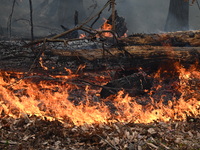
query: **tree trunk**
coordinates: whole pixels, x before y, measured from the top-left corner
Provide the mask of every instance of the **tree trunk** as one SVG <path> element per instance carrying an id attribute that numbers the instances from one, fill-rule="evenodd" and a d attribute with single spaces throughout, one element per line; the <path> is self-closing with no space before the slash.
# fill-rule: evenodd
<path id="1" fill-rule="evenodd" d="M 57 10 L 58 21 L 59 25 L 63 25 L 69 28 L 73 26 L 74 26 L 74 16 L 76 11 L 78 12 L 79 16 L 79 18 L 80 20 L 85 17 L 85 11 L 83 5 L 83 0 L 57 0 L 59 1 L 58 4 L 58 12 Z"/>
<path id="2" fill-rule="evenodd" d="M 165 27 L 165 31 L 169 32 L 174 31 L 181 31 L 188 30 L 189 28 L 189 1 L 183 0 L 170 0 L 170 3 L 168 15 Z"/>

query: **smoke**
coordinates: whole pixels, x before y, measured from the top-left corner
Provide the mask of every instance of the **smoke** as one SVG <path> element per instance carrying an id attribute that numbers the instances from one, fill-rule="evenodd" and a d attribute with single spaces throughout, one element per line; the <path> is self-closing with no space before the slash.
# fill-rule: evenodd
<path id="1" fill-rule="evenodd" d="M 99 11 L 103 7 L 107 0 L 68 0 L 33 0 L 33 9 L 34 33 L 37 37 L 44 36 L 59 33 L 64 30 L 59 26 L 62 25 L 68 28 L 74 28 L 74 14 L 76 10 L 79 12 L 78 19 L 79 19 L 79 23 L 84 22 L 85 19 L 93 15 Z M 129 34 L 136 33 L 154 33 L 163 32 L 168 13 L 169 5 L 170 0 L 141 0 L 137 1 L 131 0 L 116 0 L 116 6 L 119 16 L 123 16 L 125 18 L 127 25 Z M 16 4 L 14 10 L 12 18 L 12 35 L 19 37 L 30 37 L 30 24 L 29 5 L 28 0 L 16 0 Z M 0 0 L 1 3 L 0 8 L 0 35 L 7 35 L 7 27 L 8 19 L 12 9 L 13 0 Z M 196 3 L 190 7 L 190 14 L 189 19 L 190 25 L 190 29 L 194 30 L 200 28 L 199 19 L 200 21 L 200 11 L 199 11 Z M 103 21 L 102 17 L 103 18 L 108 18 L 112 12 L 106 9 L 101 15 L 98 21 L 93 28 L 98 28 Z"/>

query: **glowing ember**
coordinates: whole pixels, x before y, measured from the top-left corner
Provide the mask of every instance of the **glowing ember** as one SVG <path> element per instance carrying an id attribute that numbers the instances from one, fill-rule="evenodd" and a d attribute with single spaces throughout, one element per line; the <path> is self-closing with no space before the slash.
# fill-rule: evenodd
<path id="1" fill-rule="evenodd" d="M 80 34 L 79 37 L 81 39 L 85 38 L 86 36 L 86 34 Z"/>
<path id="2" fill-rule="evenodd" d="M 196 116 L 200 114 L 200 103 L 199 99 L 200 95 L 200 87 L 199 83 L 200 77 L 200 72 L 193 67 L 187 70 L 177 63 L 176 68 L 179 75 L 179 82 L 177 86 L 175 86 L 181 94 L 177 101 L 175 97 L 168 101 L 168 104 L 163 104 L 163 96 L 157 102 L 152 95 L 152 91 L 150 92 L 148 97 L 136 97 L 124 96 L 123 91 L 120 91 L 117 96 L 111 96 L 101 102 L 97 95 L 99 95 L 99 90 L 92 89 L 88 85 L 84 88 L 76 85 L 73 86 L 65 82 L 61 83 L 58 83 L 50 81 L 44 81 L 36 82 L 25 79 L 17 81 L 16 78 L 10 77 L 12 76 L 23 77 L 18 73 L 13 73 L 1 72 L 0 77 L 0 111 L 1 115 L 8 115 L 16 118 L 25 115 L 35 115 L 50 120 L 54 120 L 56 119 L 62 122 L 78 125 L 100 123 L 108 123 L 120 121 L 121 122 L 148 123 L 156 121 L 185 120 L 189 116 Z M 135 101 L 139 99 L 150 102 L 146 105 L 142 105 Z M 72 74 L 62 79 L 65 80 L 78 77 Z M 111 110 L 110 106 L 105 102 L 107 101 L 111 102 L 115 110 Z M 82 101 L 76 105 L 74 102 L 79 97 Z M 155 78 L 160 78 L 159 71 L 155 76 Z M 162 85 L 158 85 L 155 90 L 162 88 Z"/>

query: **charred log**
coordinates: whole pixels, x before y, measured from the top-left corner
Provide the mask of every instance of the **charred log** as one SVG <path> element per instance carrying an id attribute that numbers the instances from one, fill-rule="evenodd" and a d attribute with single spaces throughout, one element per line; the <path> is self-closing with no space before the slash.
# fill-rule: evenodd
<path id="1" fill-rule="evenodd" d="M 200 49 L 199 45 L 200 35 L 200 31 L 194 32 L 178 32 L 166 34 L 166 39 L 164 35 L 147 35 L 139 36 L 141 35 L 121 39 L 117 45 L 103 47 L 102 44 L 97 41 L 82 39 L 78 41 L 74 41 L 70 43 L 62 42 L 62 39 L 57 39 L 57 42 L 49 41 L 49 43 L 46 43 L 46 48 L 41 58 L 41 63 L 47 68 L 46 72 L 57 74 L 67 73 L 64 68 L 70 69 L 75 72 L 77 71 L 80 65 L 85 66 L 84 71 L 116 70 L 120 69 L 124 70 L 132 68 L 133 70 L 137 70 L 141 66 L 145 72 L 153 71 L 158 69 L 160 63 L 164 63 L 171 60 L 178 61 L 184 64 L 193 64 L 200 61 Z M 0 44 L 0 69 L 7 71 L 14 71 L 27 72 L 33 64 L 36 58 L 35 54 L 32 51 L 29 47 L 23 47 L 24 43 L 15 41 L 9 42 L 2 41 Z M 170 44 L 162 44 L 165 46 L 152 46 L 151 43 L 161 43 L 166 42 L 174 37 L 179 38 L 186 41 L 189 41 L 190 45 L 186 47 L 170 46 Z M 45 71 L 38 62 L 34 66 L 32 71 L 37 72 Z M 40 52 L 42 48 L 39 43 L 39 45 L 34 45 L 35 49 Z M 135 43 L 142 44 L 139 46 L 134 46 Z M 133 73 L 138 73 L 137 72 L 131 72 L 129 75 Z M 150 45 L 144 45 L 148 43 Z M 74 46 L 75 43 L 78 46 Z"/>
<path id="2" fill-rule="evenodd" d="M 106 84 L 102 90 L 101 90 L 100 94 L 102 98 L 105 98 L 111 95 L 117 94 L 120 90 L 123 90 L 131 96 L 135 96 L 145 94 L 145 90 L 149 90 L 151 88 L 152 84 L 151 78 L 150 78 L 143 72 L 139 72 L 141 73 L 135 73 L 129 76 L 124 77 L 119 79 L 113 80 Z"/>
<path id="3" fill-rule="evenodd" d="M 115 12 L 115 31 L 118 35 L 120 37 L 124 35 L 127 31 L 128 30 L 126 26 L 125 18 L 118 16 L 118 14 L 116 10 Z M 112 14 L 108 19 L 108 24 L 111 24 L 112 26 Z"/>
<path id="4" fill-rule="evenodd" d="M 127 44 L 130 45 L 144 45 L 161 46 L 167 46 L 165 45 L 172 46 L 180 46 L 178 47 L 190 46 L 194 47 L 196 46 L 200 46 L 200 31 L 198 30 L 196 31 L 185 31 L 173 32 L 158 34 L 137 34 L 131 35 L 127 38 L 121 39 L 122 42 Z"/>
<path id="5" fill-rule="evenodd" d="M 64 68 L 72 69 L 75 73 L 80 65 L 85 65 L 84 71 L 92 71 L 113 70 L 117 70 L 123 68 L 136 70 L 140 67 L 144 68 L 146 72 L 153 71 L 158 69 L 160 63 L 164 63 L 167 61 L 172 60 L 181 62 L 181 63 L 189 65 L 199 61 L 200 57 L 200 47 L 173 47 L 167 50 L 166 47 L 140 46 L 128 46 L 123 48 L 132 55 L 131 56 L 122 51 L 117 48 L 113 48 L 109 49 L 110 54 L 106 52 L 103 55 L 103 49 L 83 50 L 82 49 L 78 50 L 69 51 L 65 50 L 45 50 L 43 55 L 41 57 L 41 61 L 44 66 L 48 68 L 45 72 L 56 74 L 61 74 L 66 72 Z M 36 58 L 34 54 L 31 49 L 27 48 L 17 45 L 10 45 L 10 43 L 1 43 L 0 47 L 0 69 L 7 71 L 14 71 L 27 72 L 30 68 L 34 62 Z M 37 63 L 32 70 L 35 72 L 44 72 L 44 68 L 41 68 L 41 64 Z M 130 73 L 135 73 L 134 71 Z"/>

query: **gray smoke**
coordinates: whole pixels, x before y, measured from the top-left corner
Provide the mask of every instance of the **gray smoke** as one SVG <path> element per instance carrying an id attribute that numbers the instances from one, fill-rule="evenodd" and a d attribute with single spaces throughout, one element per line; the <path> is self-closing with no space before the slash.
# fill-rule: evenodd
<path id="1" fill-rule="evenodd" d="M 67 5 L 67 0 L 65 5 L 63 5 L 61 10 L 58 10 L 61 8 L 59 3 L 63 0 L 33 0 L 33 8 L 34 33 L 36 37 L 49 35 L 59 33 L 64 31 L 59 25 L 63 25 L 68 28 L 74 28 L 74 13 L 76 10 L 79 12 L 79 23 L 84 22 L 85 19 L 93 15 L 99 11 L 103 7 L 107 0 L 83 0 L 83 10 L 77 10 L 81 0 L 69 0 L 70 6 Z M 137 1 L 131 0 L 116 0 L 117 6 L 116 6 L 119 16 L 123 16 L 126 20 L 127 25 L 129 34 L 136 33 L 156 33 L 163 32 L 168 13 L 169 1 L 171 0 L 141 0 Z M 30 38 L 30 27 L 29 4 L 28 0 L 16 0 L 16 3 L 12 18 L 12 34 L 13 36 Z M 13 0 L 0 0 L 0 35 L 7 35 L 7 27 L 8 19 L 12 9 Z M 191 30 L 200 29 L 200 11 L 195 2 L 190 8 L 190 16 L 189 25 Z M 102 24 L 103 20 L 102 18 L 108 18 L 112 12 L 107 9 L 101 14 L 99 21 L 95 24 L 94 28 L 98 28 Z"/>

